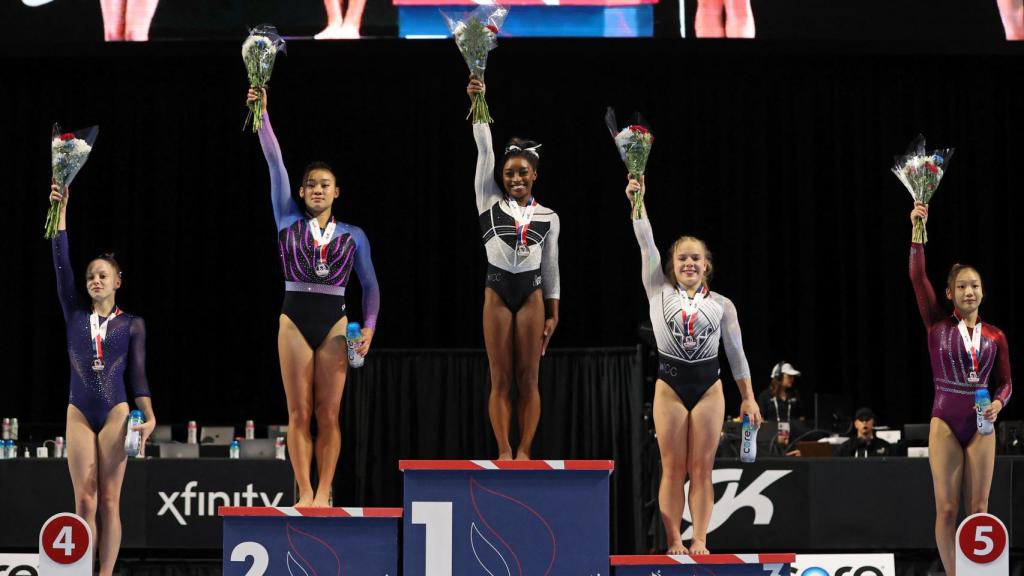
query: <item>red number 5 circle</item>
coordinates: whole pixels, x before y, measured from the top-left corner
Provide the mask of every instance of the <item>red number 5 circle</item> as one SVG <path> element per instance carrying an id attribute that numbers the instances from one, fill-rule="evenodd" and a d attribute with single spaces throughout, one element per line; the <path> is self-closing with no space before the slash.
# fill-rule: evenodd
<path id="1" fill-rule="evenodd" d="M 1000 557 L 1004 551 L 1006 546 L 1007 535 L 1004 528 L 1000 522 L 990 515 L 979 515 L 966 521 L 960 531 L 958 544 L 965 557 L 976 564 L 987 564 L 994 561 Z"/>
<path id="2" fill-rule="evenodd" d="M 52 561 L 59 564 L 72 564 L 83 558 L 89 547 L 89 538 L 87 528 L 83 521 L 77 517 L 69 515 L 55 517 L 50 520 L 43 529 L 42 540 L 43 549 L 47 557 Z"/>

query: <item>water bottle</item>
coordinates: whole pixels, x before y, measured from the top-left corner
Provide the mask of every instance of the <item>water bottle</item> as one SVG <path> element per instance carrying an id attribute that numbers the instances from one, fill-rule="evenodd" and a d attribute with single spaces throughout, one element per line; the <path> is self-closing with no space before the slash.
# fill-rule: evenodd
<path id="1" fill-rule="evenodd" d="M 247 420 L 245 424 L 245 439 L 250 440 L 255 438 L 255 426 L 253 420 Z"/>
<path id="2" fill-rule="evenodd" d="M 360 368 L 364 363 L 364 357 L 357 352 L 356 349 L 362 341 L 362 336 L 359 323 L 352 322 L 347 325 L 346 335 L 348 350 L 349 365 L 354 368 Z"/>
<path id="3" fill-rule="evenodd" d="M 127 457 L 137 457 L 141 449 L 141 431 L 132 429 L 134 427 L 143 424 L 145 420 L 142 412 L 138 410 L 132 410 L 128 419 L 127 431 L 124 446 Z"/>
<path id="4" fill-rule="evenodd" d="M 2 419 L 2 435 L 0 435 L 0 440 L 6 441 L 6 440 L 10 439 L 10 434 L 11 422 L 10 418 L 6 417 Z"/>
<path id="5" fill-rule="evenodd" d="M 229 459 L 239 459 L 240 455 L 240 442 L 236 439 L 231 442 L 229 449 Z"/>
<path id="6" fill-rule="evenodd" d="M 275 445 L 275 455 L 276 459 L 281 460 L 286 460 L 286 447 L 285 438 L 280 436 L 276 438 Z"/>
<path id="7" fill-rule="evenodd" d="M 742 418 L 741 432 L 742 434 L 740 460 L 745 463 L 753 463 L 756 458 L 756 448 L 757 450 L 756 437 L 757 429 L 753 427 L 748 414 L 744 414 Z"/>
<path id="8" fill-rule="evenodd" d="M 17 451 L 17 446 L 14 440 L 9 439 L 7 442 L 7 459 L 17 459 L 18 456 Z"/>
<path id="9" fill-rule="evenodd" d="M 0 439 L 0 459 L 7 459 L 7 444 L 8 440 L 4 439 Z"/>
<path id="10" fill-rule="evenodd" d="M 19 438 L 19 424 L 17 418 L 12 418 L 10 428 L 10 439 L 17 441 Z"/>
<path id="11" fill-rule="evenodd" d="M 977 426 L 979 434 L 984 435 L 989 435 L 993 433 L 994 429 L 993 423 L 987 420 L 984 416 L 984 412 L 988 409 L 991 404 L 990 394 L 987 389 L 982 388 L 977 390 L 975 394 L 976 401 L 975 405 L 977 417 Z"/>
<path id="12" fill-rule="evenodd" d="M 55 438 L 54 445 L 54 458 L 63 458 L 65 454 L 64 438 L 60 436 Z"/>
<path id="13" fill-rule="evenodd" d="M 197 444 L 197 424 L 195 420 L 190 420 L 187 425 L 187 444 Z"/>

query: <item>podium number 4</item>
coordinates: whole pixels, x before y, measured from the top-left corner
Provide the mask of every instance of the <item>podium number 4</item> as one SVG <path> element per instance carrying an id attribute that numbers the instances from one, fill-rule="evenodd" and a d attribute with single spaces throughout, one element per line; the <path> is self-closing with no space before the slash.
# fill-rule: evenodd
<path id="1" fill-rule="evenodd" d="M 65 556 L 72 556 L 76 546 L 73 541 L 72 530 L 71 526 L 63 526 L 54 541 L 51 547 L 58 550 L 63 550 Z"/>

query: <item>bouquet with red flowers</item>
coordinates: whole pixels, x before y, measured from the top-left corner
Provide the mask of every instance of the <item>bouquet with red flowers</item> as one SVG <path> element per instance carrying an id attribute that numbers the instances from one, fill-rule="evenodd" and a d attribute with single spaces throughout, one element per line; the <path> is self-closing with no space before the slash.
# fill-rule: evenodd
<path id="1" fill-rule="evenodd" d="M 454 39 L 468 66 L 472 75 L 483 82 L 487 61 L 488 53 L 497 46 L 496 37 L 508 13 L 507 9 L 498 4 L 479 7 L 457 19 L 452 18 L 442 11 L 442 15 L 445 19 Z M 494 119 L 490 116 L 484 93 L 475 95 L 467 118 L 472 117 L 472 123 L 492 123 Z"/>
<path id="2" fill-rule="evenodd" d="M 73 132 L 63 133 L 59 125 L 55 123 L 52 130 L 51 151 L 52 179 L 64 192 L 87 160 L 98 133 L 98 126 L 94 126 Z M 60 214 L 60 202 L 51 202 L 44 229 L 44 237 L 49 240 L 56 235 Z"/>
<path id="3" fill-rule="evenodd" d="M 614 110 L 609 106 L 606 115 L 606 124 L 610 131 L 621 157 L 624 162 L 631 177 L 639 179 L 644 175 L 647 163 L 653 143 L 654 137 L 650 130 L 638 113 L 636 123 L 619 130 Z M 639 219 L 643 208 L 643 199 L 638 191 L 634 196 L 633 203 L 633 219 Z"/>
<path id="4" fill-rule="evenodd" d="M 896 162 L 891 170 L 910 193 L 915 202 L 927 204 L 935 193 L 945 173 L 954 150 L 953 148 L 937 149 L 930 152 L 925 152 L 925 139 L 923 135 L 919 135 L 911 143 L 906 154 L 896 157 Z M 924 220 L 918 220 L 914 226 L 912 238 L 915 243 L 927 243 L 927 232 Z"/>

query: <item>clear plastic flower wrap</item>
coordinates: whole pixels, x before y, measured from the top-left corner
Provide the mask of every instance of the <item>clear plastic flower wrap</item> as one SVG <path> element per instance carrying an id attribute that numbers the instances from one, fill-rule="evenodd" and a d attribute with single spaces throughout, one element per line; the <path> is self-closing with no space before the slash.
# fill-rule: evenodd
<path id="1" fill-rule="evenodd" d="M 453 18 L 441 10 L 441 14 L 445 19 L 459 50 L 463 56 L 472 75 L 483 82 L 489 52 L 497 46 L 497 36 L 509 11 L 498 3 L 492 5 L 480 6 L 459 18 Z M 482 93 L 475 95 L 467 118 L 471 117 L 474 124 L 493 122 L 486 102 L 485 95 Z"/>
<path id="2" fill-rule="evenodd" d="M 647 163 L 653 143 L 654 137 L 647 124 L 639 114 L 636 115 L 636 121 L 632 124 L 620 129 L 613 108 L 609 107 L 605 117 L 606 124 L 614 140 L 616 146 L 630 176 L 639 179 L 644 175 Z M 633 219 L 639 219 L 643 209 L 643 197 L 638 191 L 633 197 Z"/>
<path id="3" fill-rule="evenodd" d="M 253 133 L 258 132 L 262 125 L 263 102 L 261 89 L 265 88 L 271 77 L 277 54 L 286 52 L 285 42 L 273 25 L 263 24 L 252 28 L 242 47 L 242 57 L 246 67 L 250 86 L 256 90 L 259 96 L 256 101 L 249 103 L 249 110 L 243 127 L 243 131 L 251 117 Z"/>
<path id="4" fill-rule="evenodd" d="M 53 182 L 58 185 L 63 193 L 86 162 L 92 150 L 93 145 L 98 135 L 98 125 L 72 132 L 62 132 L 59 124 L 55 123 L 52 128 L 51 149 L 51 162 Z M 44 237 L 49 240 L 56 235 L 60 214 L 60 202 L 51 201 L 44 229 Z"/>
<path id="5" fill-rule="evenodd" d="M 895 164 L 891 170 L 910 193 L 915 202 L 927 204 L 935 193 L 948 167 L 954 148 L 937 149 L 927 152 L 925 146 L 925 137 L 919 134 L 911 143 L 906 154 L 895 157 Z M 924 220 L 918 220 L 914 226 L 912 239 L 915 243 L 927 243 L 927 235 L 926 226 Z"/>

